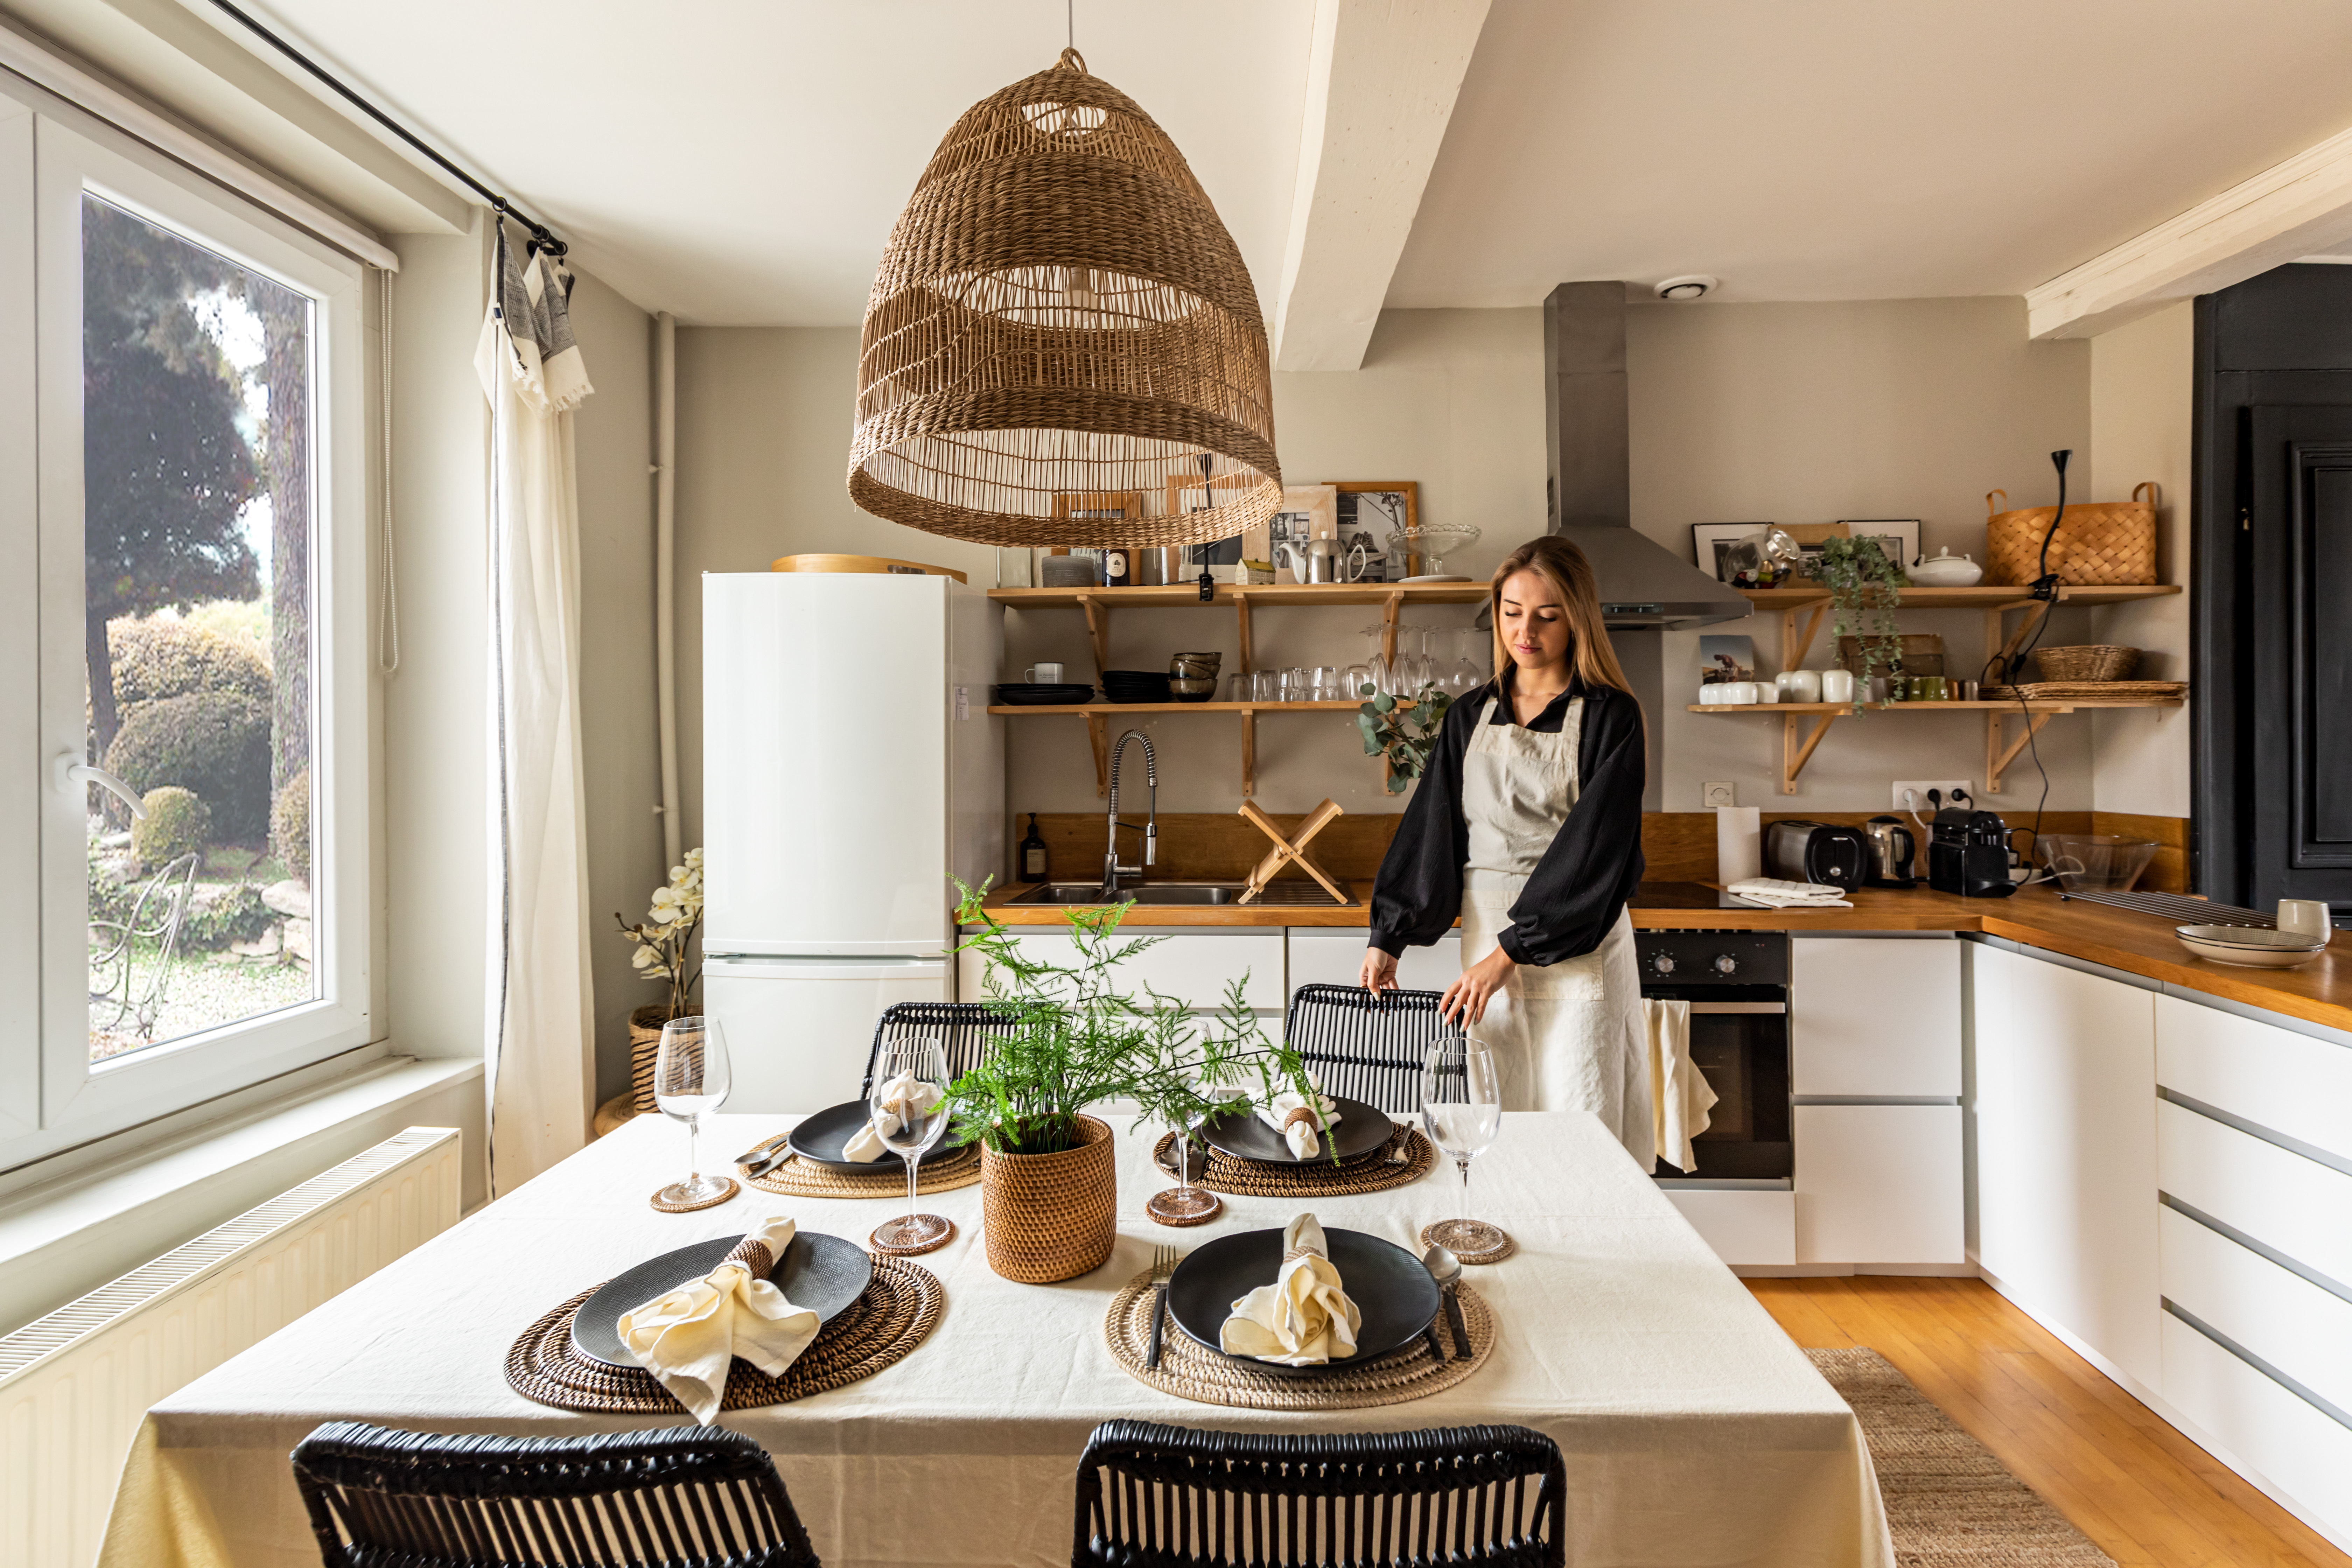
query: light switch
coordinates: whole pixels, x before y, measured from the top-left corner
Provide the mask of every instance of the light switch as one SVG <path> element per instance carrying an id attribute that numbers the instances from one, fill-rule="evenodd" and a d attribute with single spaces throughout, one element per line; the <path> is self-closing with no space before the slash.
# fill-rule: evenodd
<path id="1" fill-rule="evenodd" d="M 1709 809 L 1736 806 L 1736 784 L 1730 782 L 1707 782 L 1703 784 L 1703 807 Z"/>

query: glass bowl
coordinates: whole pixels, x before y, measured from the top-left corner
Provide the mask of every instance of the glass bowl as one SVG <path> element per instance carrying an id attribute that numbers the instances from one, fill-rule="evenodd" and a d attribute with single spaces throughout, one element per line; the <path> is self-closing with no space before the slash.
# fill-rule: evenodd
<path id="1" fill-rule="evenodd" d="M 2155 842 L 2113 835 L 2055 834 L 2048 836 L 2045 866 L 2055 874 L 2063 891 L 2127 891 L 2134 886 L 2159 847 Z"/>

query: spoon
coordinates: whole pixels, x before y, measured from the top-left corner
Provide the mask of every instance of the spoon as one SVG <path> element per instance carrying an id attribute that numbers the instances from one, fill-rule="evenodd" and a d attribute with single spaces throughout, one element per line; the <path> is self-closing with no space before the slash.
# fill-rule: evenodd
<path id="1" fill-rule="evenodd" d="M 1459 1306 L 1456 1291 L 1463 1268 L 1457 1257 L 1443 1245 L 1433 1244 L 1424 1251 L 1422 1259 L 1425 1268 L 1441 1289 L 1444 1312 L 1460 1358 L 1465 1360 L 1472 1355 L 1472 1348 L 1465 1320 Z"/>

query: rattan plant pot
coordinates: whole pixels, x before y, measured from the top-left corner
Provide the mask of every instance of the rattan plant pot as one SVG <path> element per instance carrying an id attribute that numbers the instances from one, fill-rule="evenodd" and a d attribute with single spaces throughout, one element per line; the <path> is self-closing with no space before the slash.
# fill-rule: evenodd
<path id="1" fill-rule="evenodd" d="M 652 1114 L 658 1111 L 655 1089 L 656 1063 L 663 1025 L 675 1016 L 665 1005 L 650 1005 L 635 1008 L 630 1016 L 631 1086 L 636 1114 Z"/>
<path id="2" fill-rule="evenodd" d="M 2109 645 L 2079 645 L 2039 648 L 2033 654 L 2042 682 L 2105 682 L 2128 679 L 2137 668 L 2140 654 L 2136 647 Z"/>
<path id="3" fill-rule="evenodd" d="M 2048 568 L 2064 584 L 2076 586 L 2148 584 L 2158 581 L 2156 511 L 2161 498 L 2155 481 L 2142 481 L 2126 503 L 2069 503 L 2049 545 Z M 2007 494 L 1997 489 L 1988 493 L 1987 580 L 1989 584 L 2026 585 L 2036 580 L 2043 541 L 2058 513 L 2055 507 L 2000 510 Z"/>
<path id="4" fill-rule="evenodd" d="M 999 1276 L 1022 1283 L 1052 1283 L 1088 1273 L 1108 1260 L 1116 1241 L 1117 1192 L 1113 1133 L 1107 1124 L 1088 1115 L 1078 1118 L 1083 1143 L 1076 1149 L 1044 1154 L 999 1154 L 982 1145 L 982 1189 L 985 1246 L 989 1264 Z"/>

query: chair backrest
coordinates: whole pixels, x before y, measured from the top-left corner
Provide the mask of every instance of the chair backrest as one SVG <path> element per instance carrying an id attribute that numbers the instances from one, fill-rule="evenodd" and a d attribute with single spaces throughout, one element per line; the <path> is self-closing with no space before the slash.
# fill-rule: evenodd
<path id="1" fill-rule="evenodd" d="M 900 1003 L 887 1008 L 877 1025 L 858 1098 L 868 1098 L 884 1046 L 909 1038 L 935 1038 L 943 1047 L 950 1079 L 979 1065 L 989 1046 L 992 1034 L 1004 1029 L 1008 1024 L 1002 1012 L 984 1003 Z"/>
<path id="2" fill-rule="evenodd" d="M 1559 1447 L 1544 1435 L 1518 1426 L 1454 1427 L 1383 1434 L 1287 1435 L 1217 1432 L 1119 1420 L 1097 1427 L 1079 1463 L 1072 1568 L 1135 1568 L 1136 1564 L 1181 1563 L 1197 1568 L 1387 1568 L 1407 1563 L 1480 1563 L 1509 1568 L 1562 1568 L 1565 1559 L 1565 1472 Z"/>
<path id="3" fill-rule="evenodd" d="M 1327 1093 L 1361 1100 L 1391 1115 L 1413 1116 L 1422 1108 L 1421 1076 L 1427 1049 L 1439 1038 L 1460 1041 L 1462 1031 L 1439 1015 L 1440 991 L 1392 990 L 1376 995 L 1356 985 L 1311 984 L 1299 987 L 1292 995 L 1286 1023 L 1286 1039 Z"/>
<path id="4" fill-rule="evenodd" d="M 690 1562 L 701 1568 L 819 1568 L 818 1559 L 769 1457 L 750 1436 L 720 1428 L 690 1426 L 557 1439 L 414 1433 L 352 1423 L 330 1423 L 312 1431 L 292 1452 L 293 1470 L 328 1568 L 461 1568 L 555 1564 L 657 1565 Z"/>

